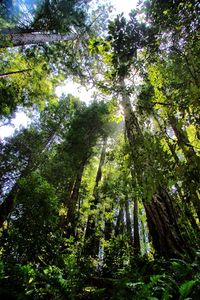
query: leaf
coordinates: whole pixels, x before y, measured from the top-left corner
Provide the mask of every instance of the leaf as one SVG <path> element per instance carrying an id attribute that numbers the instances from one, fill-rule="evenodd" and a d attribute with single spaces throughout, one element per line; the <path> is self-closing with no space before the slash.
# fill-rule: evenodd
<path id="1" fill-rule="evenodd" d="M 150 281 L 153 283 L 159 282 L 157 281 L 161 279 L 160 278 L 163 276 L 161 275 L 157 274 L 159 275 L 153 275 L 150 277 Z"/>
<path id="2" fill-rule="evenodd" d="M 127 284 L 126 282 L 127 289 L 128 287 L 131 291 L 138 290 L 142 290 L 145 284 L 143 283 L 145 282 L 139 282 L 131 283 L 133 282 L 128 282 Z"/>
<path id="3" fill-rule="evenodd" d="M 181 295 L 181 299 L 183 299 L 189 295 L 192 290 L 192 288 L 196 285 L 198 281 L 196 280 L 189 280 L 191 281 L 187 281 L 182 284 L 179 288 L 179 291 Z"/>
<path id="4" fill-rule="evenodd" d="M 31 277 L 28 282 L 29 283 L 31 283 L 34 279 L 35 278 Z"/>

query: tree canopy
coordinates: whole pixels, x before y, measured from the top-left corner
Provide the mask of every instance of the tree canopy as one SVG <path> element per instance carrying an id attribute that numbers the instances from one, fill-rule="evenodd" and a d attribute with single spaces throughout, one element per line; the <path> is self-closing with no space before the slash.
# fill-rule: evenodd
<path id="1" fill-rule="evenodd" d="M 0 111 L 1 129 L 11 123 L 19 110 L 26 113 L 31 123 L 14 131 L 13 135 L 0 140 L 0 298 L 5 299 L 72 299 L 199 299 L 200 288 L 199 251 L 200 199 L 199 180 L 200 176 L 199 91 L 199 21 L 198 17 L 199 7 L 198 1 L 191 0 L 163 1 L 157 0 L 139 1 L 137 7 L 126 17 L 122 14 L 112 17 L 109 4 L 100 4 L 87 0 L 31 1 L 4 1 L 0 2 L 0 88 L 1 92 Z M 71 91 L 58 97 L 56 90 L 69 79 L 94 91 L 92 99 L 81 102 Z"/>

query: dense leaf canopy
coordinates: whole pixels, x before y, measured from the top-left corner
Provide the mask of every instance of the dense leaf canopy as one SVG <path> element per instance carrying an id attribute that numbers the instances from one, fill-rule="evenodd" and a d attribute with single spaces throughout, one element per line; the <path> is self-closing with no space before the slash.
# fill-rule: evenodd
<path id="1" fill-rule="evenodd" d="M 199 299 L 200 289 L 200 258 L 199 245 L 200 199 L 199 180 L 200 176 L 199 91 L 200 86 L 199 33 L 199 3 L 195 0 L 157 0 L 139 1 L 136 9 L 131 11 L 128 18 L 121 14 L 114 18 L 109 15 L 110 6 L 83 0 L 5 1 L 0 2 L 0 125 L 3 130 L 21 110 L 29 117 L 29 124 L 16 130 L 13 135 L 0 140 L 0 299 L 153 299 Z M 93 96 L 83 102 L 73 96 L 73 91 L 57 97 L 57 92 L 61 85 L 65 85 L 67 79 L 82 85 L 85 89 L 92 88 Z"/>

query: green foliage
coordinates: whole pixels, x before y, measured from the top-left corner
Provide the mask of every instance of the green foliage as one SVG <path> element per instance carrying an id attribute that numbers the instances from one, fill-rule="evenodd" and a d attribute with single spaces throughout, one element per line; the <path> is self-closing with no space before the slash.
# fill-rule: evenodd
<path id="1" fill-rule="evenodd" d="M 44 0 L 42 1 L 26 1 L 23 6 L 17 1 L 14 3 L 6 0 L 1 2 L 0 9 L 0 14 L 4 28 L 8 27 L 12 28 L 12 24 L 16 28 L 22 32 L 39 31 L 52 31 L 56 32 L 63 33 L 69 32 L 71 26 L 77 27 L 81 27 L 85 25 L 86 14 L 87 4 L 82 0 L 72 0 L 68 1 L 62 0 L 49 2 Z"/>
<path id="2" fill-rule="evenodd" d="M 71 261 L 70 264 L 70 269 L 68 264 L 66 264 L 66 269 L 60 269 L 57 265 L 42 266 L 38 267 L 37 264 L 16 265 L 15 267 L 12 267 L 12 274 L 8 268 L 7 271 L 7 276 L 2 279 L 0 293 L 1 297 L 5 297 L 4 299 L 9 296 L 15 299 L 45 299 L 49 298 L 56 299 L 73 299 L 78 291 L 78 287 L 77 286 L 81 284 L 79 278 L 78 270 L 76 265 Z M 12 286 L 11 280 L 17 280 L 17 282 L 14 282 L 14 286 Z M 74 270 L 76 270 L 76 275 L 71 273 Z M 68 257 L 68 261 L 73 259 L 72 257 Z"/>
<path id="3" fill-rule="evenodd" d="M 28 1 L 29 13 L 25 19 L 25 8 L 21 9 L 13 16 L 10 9 L 0 3 L 0 23 L 5 30 L 14 27 L 22 33 L 44 30 L 49 33 L 62 33 L 77 32 L 80 36 L 74 41 L 31 46 L 20 49 L 4 49 L 0 50 L 1 62 L 0 86 L 1 92 L 0 114 L 4 118 L 11 118 L 19 107 L 31 108 L 32 123 L 28 128 L 19 130 L 14 136 L 1 142 L 0 177 L 1 188 L 0 219 L 0 298 L 5 299 L 111 299 L 115 300 L 132 299 L 144 300 L 199 299 L 200 288 L 199 252 L 195 252 L 199 244 L 199 221 L 200 217 L 199 194 L 199 136 L 198 132 L 199 114 L 199 45 L 197 37 L 198 27 L 196 1 L 162 1 L 158 0 L 140 1 L 137 11 L 132 11 L 128 20 L 121 14 L 109 22 L 108 31 L 101 35 L 102 29 L 93 26 L 94 19 L 104 26 L 106 14 L 103 9 L 98 17 L 91 11 L 92 24 L 88 25 L 86 1 L 60 0 L 36 2 L 31 8 L 32 1 Z M 90 86 L 91 81 L 98 90 L 91 105 L 87 105 L 71 95 L 63 96 L 57 101 L 55 94 L 56 85 L 70 75 Z M 12 41 L 2 32 L 1 47 Z M 103 159 L 101 149 L 107 143 Z M 135 251 L 139 243 L 143 251 Z M 98 28 L 92 34 L 92 28 Z"/>
<path id="4" fill-rule="evenodd" d="M 26 57 L 25 53 L 20 53 L 15 51 L 11 52 L 5 50 L 0 53 L 1 61 L 0 65 L 1 71 L 0 81 L 1 99 L 0 112 L 0 116 L 9 116 L 13 114 L 19 106 L 31 108 L 34 104 L 42 110 L 46 104 L 46 102 L 53 103 L 57 102 L 57 98 L 54 91 L 56 86 L 60 81 L 59 76 L 54 76 L 52 77 L 49 73 L 48 67 L 45 61 L 41 57 L 39 54 L 37 57 Z M 11 72 L 16 72 L 16 74 L 8 74 Z"/>
<path id="5" fill-rule="evenodd" d="M 51 4 L 47 1 L 43 1 L 38 7 L 35 14 L 34 19 L 31 25 L 32 28 L 39 30 L 44 30 L 57 32 L 61 33 L 65 33 L 69 31 L 71 26 L 80 27 L 85 25 L 84 22 L 86 17 L 86 13 L 87 5 L 83 6 L 84 1 L 80 0 L 71 0 L 69 1 L 62 0 L 58 1 L 51 1 Z M 57 12 L 55 15 L 55 11 Z"/>
<path id="6" fill-rule="evenodd" d="M 185 280 L 186 278 L 182 276 L 181 272 L 174 274 L 169 262 L 140 260 L 138 267 L 130 268 L 124 273 L 116 279 L 106 278 L 105 279 L 99 278 L 99 286 L 89 286 L 87 281 L 81 272 L 83 272 L 80 268 L 75 253 L 62 255 L 62 266 L 51 265 L 38 267 L 37 265 L 31 263 L 24 265 L 20 265 L 12 266 L 12 274 L 6 265 L 4 276 L 1 280 L 1 285 L 0 294 L 5 296 L 6 289 L 9 288 L 10 294 L 15 299 L 45 299 L 48 297 L 55 299 L 64 299 L 68 296 L 68 299 L 85 299 L 85 297 L 89 299 L 115 299 L 150 299 L 148 300 L 159 299 L 167 300 L 170 299 L 184 299 L 189 298 L 194 299 L 198 299 L 198 295 L 199 275 L 198 271 L 191 267 L 193 264 L 185 262 L 185 266 L 192 268 L 192 275 L 190 272 L 190 279 Z M 10 280 L 17 279 L 17 284 L 14 289 Z M 84 268 L 84 274 L 89 277 L 92 275 L 88 273 L 89 269 Z M 153 269 L 157 269 L 158 273 L 152 274 Z M 180 279 L 181 275 L 183 280 L 179 281 L 178 276 Z M 141 262 L 144 267 L 141 269 Z"/>
<path id="7" fill-rule="evenodd" d="M 182 284 L 179 288 L 180 295 L 181 295 L 180 299 L 184 299 L 188 297 L 191 292 L 193 288 L 194 287 L 200 282 L 196 280 L 189 280 L 191 281 L 187 281 Z"/>
<path id="8" fill-rule="evenodd" d="M 4 257 L 10 260 L 21 263 L 24 262 L 29 262 L 37 260 L 41 256 L 51 260 L 53 254 L 57 249 L 54 247 L 49 248 L 52 242 L 56 240 L 56 230 L 58 219 L 58 213 L 56 212 L 58 204 L 54 189 L 36 172 L 20 180 L 19 185 L 20 191 L 15 200 L 15 208 L 12 213 L 11 218 L 13 221 L 3 241 L 6 244 L 3 252 Z"/>

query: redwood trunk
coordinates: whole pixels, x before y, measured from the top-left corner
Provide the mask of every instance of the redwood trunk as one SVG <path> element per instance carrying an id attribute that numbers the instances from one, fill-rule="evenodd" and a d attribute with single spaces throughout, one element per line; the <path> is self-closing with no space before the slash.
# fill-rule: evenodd
<path id="1" fill-rule="evenodd" d="M 173 206 L 166 195 L 160 187 L 153 196 L 151 201 L 147 202 L 146 199 L 143 199 L 143 203 L 145 208 L 147 218 L 147 222 L 150 234 L 152 238 L 153 245 L 155 250 L 160 256 L 164 256 L 165 258 L 174 257 L 179 257 L 183 255 L 188 251 L 186 241 L 183 241 L 181 234 L 176 221 L 176 217 L 174 211 Z M 126 93 L 126 91 L 122 91 L 122 104 L 124 111 L 126 129 L 128 138 L 132 151 L 132 155 L 134 167 L 136 175 L 141 183 L 143 179 L 142 172 L 145 172 L 145 162 L 148 166 L 151 163 L 148 157 L 146 157 L 142 167 L 137 161 L 138 156 L 140 153 L 143 142 L 143 136 L 136 116 L 132 109 L 129 97 Z M 124 80 L 121 80 L 122 87 L 125 88 Z M 141 173 L 141 168 L 143 169 Z"/>
<path id="2" fill-rule="evenodd" d="M 134 212 L 133 216 L 134 220 L 134 253 L 135 255 L 139 255 L 140 253 L 140 238 L 139 231 L 138 214 L 138 201 L 136 197 L 134 199 Z"/>
<path id="3" fill-rule="evenodd" d="M 144 206 L 146 211 L 147 221 L 149 229 L 150 234 L 152 238 L 152 242 L 157 254 L 166 258 L 181 257 L 185 249 L 185 242 L 182 238 L 179 230 L 173 216 L 173 208 L 169 201 L 167 193 L 163 190 L 160 190 L 159 193 L 154 195 L 152 201 L 148 203 L 144 201 Z"/>
<path id="4" fill-rule="evenodd" d="M 93 212 L 96 208 L 99 202 L 99 198 L 97 189 L 102 177 L 102 168 L 105 160 L 106 152 L 107 140 L 105 139 L 103 143 L 99 164 L 96 177 L 95 185 L 93 193 L 93 200 L 90 206 L 91 213 L 88 217 L 88 218 L 85 235 L 85 251 L 87 255 L 91 255 L 93 257 L 97 256 L 99 251 L 99 242 L 100 238 L 97 231 L 96 224 L 96 217 Z"/>
<path id="5" fill-rule="evenodd" d="M 186 187 L 189 192 L 189 196 L 196 210 L 199 221 L 200 221 L 200 200 L 197 193 L 197 188 L 199 184 L 200 172 L 200 159 L 197 155 L 189 141 L 187 134 L 184 130 L 181 129 L 175 116 L 169 116 L 169 122 L 171 126 L 172 127 L 177 139 L 177 142 L 185 157 L 187 161 L 188 167 L 188 173 L 187 171 L 188 179 L 188 184 Z"/>
<path id="6" fill-rule="evenodd" d="M 115 236 L 117 236 L 124 233 L 124 209 L 122 201 L 120 201 L 120 206 L 119 210 L 116 224 L 115 229 Z"/>
<path id="7" fill-rule="evenodd" d="M 191 207 L 191 202 L 192 202 L 196 210 L 198 217 L 200 221 L 200 203 L 198 197 L 192 188 L 193 197 L 189 197 L 188 193 L 185 193 L 188 195 L 183 195 L 181 190 L 179 186 L 176 184 L 176 188 L 179 194 L 180 199 L 184 198 L 186 199 L 185 204 L 185 215 L 188 219 L 192 225 L 193 229 L 197 230 L 198 228 L 196 221 L 193 215 L 189 206 L 190 205 Z M 188 153 L 187 152 L 187 151 L 184 147 L 184 143 L 189 143 L 188 137 L 182 132 L 176 128 L 177 126 L 177 120 L 173 118 L 175 117 L 170 117 L 171 121 L 171 126 L 173 122 L 174 132 L 176 132 L 177 133 L 176 138 L 180 140 L 182 136 L 182 141 L 183 142 L 179 141 L 179 146 L 183 146 L 184 152 Z M 174 146 L 170 143 L 169 139 L 165 136 L 165 139 L 167 143 L 173 158 L 177 166 L 181 166 L 181 162 L 175 151 Z M 154 117 L 158 124 L 161 131 L 162 131 L 162 127 L 160 123 L 158 118 L 154 115 Z M 195 156 L 196 156 L 193 149 L 192 151 Z"/>
<path id="8" fill-rule="evenodd" d="M 196 154 L 191 144 L 190 143 L 186 132 L 181 129 L 175 116 L 169 116 L 169 122 L 176 136 L 177 140 L 179 146 L 182 150 L 186 159 L 188 159 L 187 160 L 189 164 L 194 157 L 197 160 Z"/>
<path id="9" fill-rule="evenodd" d="M 81 184 L 82 177 L 85 165 L 85 163 L 82 163 L 79 170 L 73 187 L 72 192 L 69 198 L 69 201 L 67 201 L 67 217 L 65 226 L 66 228 L 66 237 L 68 238 L 71 236 L 75 237 L 76 223 L 76 209 L 78 201 L 79 193 L 79 191 Z"/>
<path id="10" fill-rule="evenodd" d="M 133 246 L 133 242 L 132 227 L 130 215 L 130 211 L 129 204 L 128 196 L 126 193 L 125 200 L 125 205 L 126 221 L 126 225 L 127 233 L 129 240 L 130 245 Z"/>

